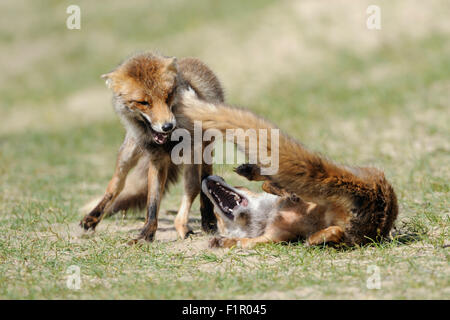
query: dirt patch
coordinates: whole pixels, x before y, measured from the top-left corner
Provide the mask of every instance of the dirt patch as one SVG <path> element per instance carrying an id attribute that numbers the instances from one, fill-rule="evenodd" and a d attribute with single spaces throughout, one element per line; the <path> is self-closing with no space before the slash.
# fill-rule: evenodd
<path id="1" fill-rule="evenodd" d="M 129 218 L 118 213 L 115 216 L 106 218 L 100 223 L 94 232 L 90 231 L 87 232 L 80 228 L 79 223 L 63 224 L 54 224 L 49 226 L 47 231 L 36 233 L 40 237 L 45 237 L 56 240 L 56 239 L 63 240 L 73 243 L 80 243 L 88 239 L 94 239 L 106 234 L 117 235 L 124 235 L 131 239 L 137 236 L 144 223 L 144 219 L 139 218 L 134 216 Z M 177 252 L 183 252 L 189 255 L 194 255 L 205 250 L 209 250 L 208 245 L 208 240 L 210 236 L 204 234 L 201 230 L 199 219 L 191 218 L 189 223 L 195 234 L 184 240 L 180 240 L 174 227 L 173 216 L 162 216 L 158 221 L 158 229 L 155 236 L 155 241 L 163 243 L 171 243 L 170 251 Z"/>

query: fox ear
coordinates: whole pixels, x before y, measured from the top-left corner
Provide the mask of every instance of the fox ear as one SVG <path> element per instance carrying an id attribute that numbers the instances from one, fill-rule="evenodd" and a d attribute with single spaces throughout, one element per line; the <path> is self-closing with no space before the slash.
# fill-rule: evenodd
<path id="1" fill-rule="evenodd" d="M 176 73 L 178 72 L 177 61 L 176 57 L 172 57 L 167 59 L 169 60 L 168 61 L 166 66 L 167 70 L 168 70 L 172 71 Z"/>
<path id="2" fill-rule="evenodd" d="M 112 72 L 108 73 L 101 75 L 101 78 L 104 79 L 106 84 L 108 88 L 111 88 L 112 86 Z"/>

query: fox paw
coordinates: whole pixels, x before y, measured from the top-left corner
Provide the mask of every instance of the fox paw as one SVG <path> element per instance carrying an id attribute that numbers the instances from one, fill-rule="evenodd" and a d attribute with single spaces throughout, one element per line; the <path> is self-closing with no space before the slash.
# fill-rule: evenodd
<path id="1" fill-rule="evenodd" d="M 186 239 L 190 237 L 190 236 L 196 234 L 192 231 L 191 227 L 190 229 L 187 225 L 175 225 L 175 227 L 179 237 L 182 239 Z"/>
<path id="2" fill-rule="evenodd" d="M 231 238 L 219 237 L 215 237 L 210 240 L 209 245 L 210 248 L 230 248 L 235 246 L 239 246 L 240 244 L 238 240 L 239 239 Z"/>
<path id="3" fill-rule="evenodd" d="M 80 226 L 86 230 L 86 231 L 92 229 L 93 231 L 99 222 L 99 219 L 93 216 L 87 215 L 81 220 L 80 225 Z"/>
<path id="4" fill-rule="evenodd" d="M 235 172 L 240 175 L 248 179 L 249 180 L 253 180 L 257 179 L 260 175 L 260 169 L 257 165 L 251 164 L 242 164 L 234 169 Z"/>
<path id="5" fill-rule="evenodd" d="M 140 236 L 127 242 L 127 245 L 131 246 L 135 245 L 140 246 L 153 242 L 154 238 L 154 235 L 150 237 L 146 237 Z"/>
<path id="6" fill-rule="evenodd" d="M 150 231 L 143 229 L 138 237 L 127 242 L 129 243 L 126 244 L 130 245 L 134 245 L 148 243 L 153 242 L 155 235 L 155 231 Z"/>
<path id="7" fill-rule="evenodd" d="M 223 247 L 223 243 L 225 238 L 221 237 L 214 237 L 210 239 L 209 243 L 209 247 L 212 248 L 219 248 Z"/>

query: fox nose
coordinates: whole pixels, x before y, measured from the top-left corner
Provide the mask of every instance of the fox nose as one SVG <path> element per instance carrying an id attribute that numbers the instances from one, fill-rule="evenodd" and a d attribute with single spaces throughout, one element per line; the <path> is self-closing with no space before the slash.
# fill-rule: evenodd
<path id="1" fill-rule="evenodd" d="M 169 122 L 167 123 L 166 123 L 161 127 L 164 132 L 167 132 L 173 129 L 174 126 L 173 123 Z"/>

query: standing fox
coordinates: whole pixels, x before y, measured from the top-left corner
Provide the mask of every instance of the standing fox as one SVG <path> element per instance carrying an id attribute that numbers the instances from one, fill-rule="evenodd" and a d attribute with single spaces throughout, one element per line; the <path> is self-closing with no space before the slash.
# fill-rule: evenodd
<path id="1" fill-rule="evenodd" d="M 148 53 L 134 55 L 111 72 L 102 76 L 113 93 L 113 105 L 126 129 L 126 135 L 118 154 L 115 171 L 102 199 L 91 212 L 84 217 L 80 224 L 85 230 L 94 229 L 106 213 L 115 212 L 135 206 L 142 207 L 147 205 L 146 222 L 138 238 L 132 241 L 133 243 L 141 239 L 152 242 L 157 226 L 157 221 L 161 198 L 169 184 L 176 181 L 180 167 L 172 163 L 170 155 L 175 143 L 168 138 L 175 127 L 190 129 L 189 120 L 181 115 L 177 116 L 180 92 L 189 86 L 205 101 L 217 103 L 223 102 L 223 93 L 220 82 L 211 70 L 199 60 L 191 58 L 179 59 Z M 184 193 L 181 205 L 175 220 L 175 227 L 179 236 L 184 239 L 191 231 L 188 226 L 188 215 L 193 201 L 200 191 L 201 178 L 212 173 L 212 165 L 202 164 L 185 165 L 184 176 Z M 205 232 L 215 231 L 217 227 L 212 205 L 205 196 L 201 195 L 201 207 L 202 227 Z M 127 175 L 134 166 L 134 171 Z"/>
<path id="2" fill-rule="evenodd" d="M 261 137 L 259 129 L 277 129 L 274 125 L 246 110 L 230 107 L 220 103 L 209 103 L 198 99 L 192 90 L 188 90 L 183 93 L 181 111 L 185 116 L 202 122 L 203 129 L 219 129 L 224 135 L 227 129 L 255 129 L 257 136 L 257 142 L 261 151 L 261 144 L 270 154 L 276 146 L 279 150 L 279 169 L 276 174 L 262 176 L 260 171 L 265 165 L 256 152 L 257 148 L 251 148 L 243 140 L 237 139 L 238 148 L 244 151 L 249 158 L 257 159 L 258 163 L 254 165 L 249 164 L 238 167 L 236 171 L 250 180 L 265 181 L 262 189 L 268 193 L 256 194 L 242 188 L 233 188 L 225 183 L 221 178 L 214 176 L 207 177 L 202 183 L 202 190 L 215 205 L 215 212 L 219 220 L 219 229 L 231 238 L 214 238 L 210 244 L 214 246 L 229 247 L 239 244 L 246 248 L 258 243 L 287 241 L 305 237 L 310 245 L 332 242 L 351 245 L 362 244 L 388 235 L 398 214 L 397 198 L 393 189 L 384 176 L 383 172 L 374 168 L 354 167 L 339 165 L 309 151 L 293 139 L 280 132 L 279 141 L 266 141 Z M 263 138 L 272 137 L 269 131 Z"/>

